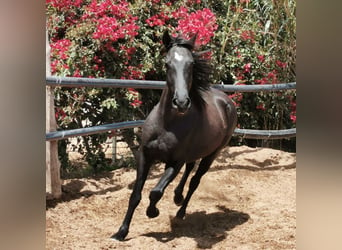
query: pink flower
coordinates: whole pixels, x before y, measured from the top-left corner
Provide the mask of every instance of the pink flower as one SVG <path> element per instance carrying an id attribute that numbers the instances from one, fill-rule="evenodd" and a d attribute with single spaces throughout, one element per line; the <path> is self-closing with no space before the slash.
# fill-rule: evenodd
<path id="1" fill-rule="evenodd" d="M 292 110 L 296 110 L 296 102 L 292 100 L 291 101 L 290 103 L 291 107 Z"/>
<path id="2" fill-rule="evenodd" d="M 259 80 L 260 79 L 258 79 L 254 81 L 258 84 L 264 85 L 262 84 L 267 84 L 268 82 L 268 81 L 265 77 L 263 78 Z"/>
<path id="3" fill-rule="evenodd" d="M 151 3 L 156 4 L 160 3 L 160 0 L 145 0 L 148 2 L 153 2 Z"/>
<path id="4" fill-rule="evenodd" d="M 59 119 L 63 120 L 66 116 L 66 114 L 63 109 L 59 108 L 56 108 L 55 112 L 55 116 L 56 120 Z"/>
<path id="5" fill-rule="evenodd" d="M 197 36 L 196 45 L 203 45 L 207 44 L 214 35 L 214 33 L 218 27 L 216 23 L 216 18 L 215 14 L 210 11 L 209 9 L 205 8 L 203 10 L 199 10 L 195 12 L 188 14 L 185 10 L 187 11 L 187 8 L 181 7 L 185 11 L 180 15 L 178 11 L 174 17 L 179 17 L 178 26 L 176 29 L 177 31 L 181 31 L 185 38 L 189 38 L 196 34 Z"/>
<path id="6" fill-rule="evenodd" d="M 261 103 L 255 107 L 257 108 L 255 109 L 264 110 L 265 110 L 265 107 L 263 103 Z"/>
<path id="7" fill-rule="evenodd" d="M 138 107 L 141 106 L 142 103 L 143 102 L 137 99 L 134 99 L 133 102 L 130 103 L 130 105 L 134 107 Z"/>
<path id="8" fill-rule="evenodd" d="M 241 58 L 242 56 L 241 57 L 241 52 L 238 50 L 236 50 L 236 56 L 237 58 Z"/>
<path id="9" fill-rule="evenodd" d="M 159 14 L 158 14 L 151 17 L 147 19 L 146 18 L 146 22 L 150 27 L 159 26 L 163 26 L 168 19 L 169 21 L 169 17 L 163 13 Z"/>
<path id="10" fill-rule="evenodd" d="M 74 73 L 73 72 L 73 77 L 82 77 L 82 76 L 79 69 L 76 69 Z"/>
<path id="11" fill-rule="evenodd" d="M 120 39 L 123 39 L 127 36 L 132 38 L 136 36 L 138 34 L 137 30 L 139 29 L 139 26 L 135 24 L 135 20 L 137 19 L 132 17 L 123 24 L 119 23 L 117 18 L 113 17 L 103 16 L 103 17 L 97 20 L 97 26 L 96 30 L 93 34 L 93 38 L 96 39 L 103 41 L 110 41 L 114 42 Z"/>
<path id="12" fill-rule="evenodd" d="M 104 48 L 110 52 L 112 52 L 112 53 L 116 52 L 116 49 L 114 48 L 112 43 L 111 42 L 107 42 L 104 46 Z"/>
<path id="13" fill-rule="evenodd" d="M 187 5 L 189 6 L 193 6 L 195 4 L 200 4 L 201 2 L 201 0 L 187 0 Z"/>
<path id="14" fill-rule="evenodd" d="M 228 96 L 234 101 L 235 105 L 235 106 L 239 106 L 241 104 L 237 103 L 240 102 L 242 100 L 243 96 L 243 94 L 241 93 L 235 93 L 231 95 Z"/>
<path id="15" fill-rule="evenodd" d="M 104 40 L 108 40 L 115 41 L 122 37 L 122 32 L 121 34 L 118 32 L 113 32 L 118 30 L 119 25 L 116 19 L 117 18 L 111 17 L 106 16 L 99 19 L 98 22 L 96 30 L 93 34 L 93 38 L 95 39 Z"/>
<path id="16" fill-rule="evenodd" d="M 179 9 L 171 13 L 173 17 L 177 19 L 186 18 L 188 15 L 188 9 L 186 7 L 182 6 Z"/>
<path id="17" fill-rule="evenodd" d="M 295 122 L 296 124 L 296 101 L 292 98 L 294 97 L 290 97 L 290 107 L 291 111 L 290 114 L 290 118 L 294 124 Z"/>
<path id="18" fill-rule="evenodd" d="M 65 53 L 67 53 L 70 46 L 71 45 L 71 41 L 68 39 L 61 39 L 63 40 L 58 40 L 54 43 L 52 43 L 50 44 L 51 50 L 51 54 L 56 56 L 59 60 L 65 60 L 69 58 L 69 55 Z"/>
<path id="19" fill-rule="evenodd" d="M 264 62 L 265 61 L 265 57 L 262 55 L 258 55 L 257 58 L 259 61 L 260 62 Z"/>
<path id="20" fill-rule="evenodd" d="M 106 0 L 98 2 L 97 0 L 92 0 L 92 2 L 88 5 L 86 9 L 86 14 L 81 18 L 84 19 L 91 17 L 100 18 L 104 16 L 112 16 L 118 19 L 122 19 L 126 17 L 129 10 L 128 3 L 124 1 L 118 1 Z"/>
<path id="21" fill-rule="evenodd" d="M 255 36 L 254 32 L 250 30 L 245 30 L 241 32 L 240 37 L 243 41 L 251 41 L 253 43 L 256 41 L 254 40 Z"/>
<path id="22" fill-rule="evenodd" d="M 282 62 L 279 60 L 277 60 L 276 63 L 277 66 L 281 68 L 286 68 L 287 64 L 286 62 Z"/>
<path id="23" fill-rule="evenodd" d="M 251 71 L 251 66 L 252 64 L 251 63 L 247 63 L 244 67 L 244 73 L 250 73 Z"/>
<path id="24" fill-rule="evenodd" d="M 136 67 L 134 66 L 127 66 L 127 68 L 123 73 L 121 77 L 121 79 L 144 79 L 144 75 L 142 71 L 141 72 L 142 65 L 140 65 Z"/>
<path id="25" fill-rule="evenodd" d="M 243 12 L 243 8 L 234 6 L 235 5 L 231 5 L 230 7 L 230 11 L 231 10 L 234 12 L 238 13 L 242 13 Z"/>
<path id="26" fill-rule="evenodd" d="M 100 64 L 102 63 L 102 59 L 97 56 L 94 56 L 94 59 L 93 59 L 95 63 Z"/>
<path id="27" fill-rule="evenodd" d="M 270 81 L 273 83 L 276 83 L 277 81 L 277 74 L 276 70 L 272 70 L 274 71 L 269 72 L 267 76 L 267 77 L 269 80 Z"/>
<path id="28" fill-rule="evenodd" d="M 295 122 L 296 124 L 296 114 L 292 114 L 291 113 L 290 118 L 294 124 Z"/>

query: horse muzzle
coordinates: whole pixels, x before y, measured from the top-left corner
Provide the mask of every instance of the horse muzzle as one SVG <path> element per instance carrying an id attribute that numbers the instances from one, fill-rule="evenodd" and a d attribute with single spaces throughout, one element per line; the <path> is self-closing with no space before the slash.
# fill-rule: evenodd
<path id="1" fill-rule="evenodd" d="M 175 97 L 172 100 L 172 107 L 177 110 L 178 113 L 182 115 L 184 114 L 190 109 L 191 105 L 191 101 L 189 97 L 182 98 L 182 99 Z"/>

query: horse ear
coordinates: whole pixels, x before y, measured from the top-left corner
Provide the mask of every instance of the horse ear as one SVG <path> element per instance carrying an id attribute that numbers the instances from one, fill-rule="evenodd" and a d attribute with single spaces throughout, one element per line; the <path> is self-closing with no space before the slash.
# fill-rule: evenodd
<path id="1" fill-rule="evenodd" d="M 189 44 L 190 42 L 193 47 L 194 47 L 197 37 L 198 33 L 197 31 L 194 36 L 189 40 Z"/>
<path id="2" fill-rule="evenodd" d="M 172 39 L 171 38 L 167 30 L 166 30 L 163 35 L 162 40 L 165 47 L 165 48 L 169 48 L 169 46 L 171 42 Z"/>

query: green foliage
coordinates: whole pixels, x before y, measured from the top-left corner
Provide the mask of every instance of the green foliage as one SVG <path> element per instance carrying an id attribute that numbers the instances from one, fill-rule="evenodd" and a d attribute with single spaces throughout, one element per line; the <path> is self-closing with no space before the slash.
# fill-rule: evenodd
<path id="1" fill-rule="evenodd" d="M 295 1 L 276 1 L 264 0 L 262 1 L 229 1 L 221 2 L 215 7 L 221 11 L 218 17 L 219 27 L 212 44 L 213 60 L 215 67 L 215 80 L 226 83 L 232 80 L 236 84 L 266 84 L 295 82 L 296 44 L 296 21 L 295 14 L 296 8 Z M 238 93 L 231 95 L 237 104 L 238 112 L 238 126 L 242 128 L 257 129 L 272 129 L 276 130 L 295 127 L 296 117 L 296 91 L 282 91 L 280 92 Z M 241 143 L 247 143 L 251 142 L 244 139 Z"/>

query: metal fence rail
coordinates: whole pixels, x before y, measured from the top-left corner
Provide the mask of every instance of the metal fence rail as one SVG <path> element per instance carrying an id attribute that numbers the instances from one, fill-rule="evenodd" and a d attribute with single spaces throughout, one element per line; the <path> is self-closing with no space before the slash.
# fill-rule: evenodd
<path id="1" fill-rule="evenodd" d="M 148 89 L 164 89 L 166 86 L 166 82 L 164 81 L 137 80 L 110 79 L 89 78 L 67 77 L 62 77 L 50 76 L 46 78 L 46 82 L 48 86 L 57 87 L 57 86 L 64 87 L 95 87 L 102 88 L 106 87 L 111 88 L 125 88 Z M 225 92 L 247 92 L 270 91 L 276 91 L 296 88 L 296 81 L 291 83 L 272 84 L 256 85 L 234 85 L 212 84 L 212 87 L 219 89 Z"/>
<path id="2" fill-rule="evenodd" d="M 107 132 L 119 129 L 125 129 L 139 127 L 143 126 L 144 120 L 138 120 L 136 121 L 132 121 L 120 122 L 111 124 L 107 124 L 90 127 L 68 130 L 50 132 L 46 134 L 46 141 L 66 139 L 71 137 L 88 135 Z M 242 136 L 243 138 L 256 139 L 278 139 L 294 137 L 296 136 L 296 128 L 281 130 L 262 130 L 242 129 L 236 128 L 233 135 L 238 136 Z"/>
<path id="3" fill-rule="evenodd" d="M 238 136 L 242 136 L 243 138 L 254 139 L 280 139 L 287 138 L 296 137 L 296 128 L 280 130 L 260 130 L 246 129 L 242 129 L 236 128 L 234 131 L 234 135 Z"/>
<path id="4" fill-rule="evenodd" d="M 46 133 L 46 141 L 58 140 L 70 138 L 71 137 L 88 135 L 107 132 L 119 129 L 125 129 L 139 127 L 143 126 L 144 120 L 138 120 L 136 121 L 130 121 L 107 124 L 89 127 L 76 129 L 59 131 L 52 132 Z"/>

